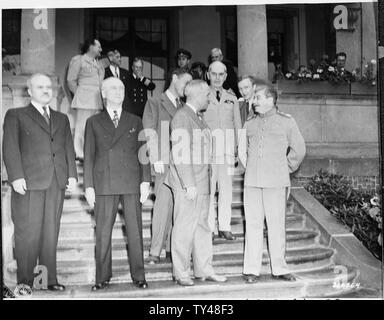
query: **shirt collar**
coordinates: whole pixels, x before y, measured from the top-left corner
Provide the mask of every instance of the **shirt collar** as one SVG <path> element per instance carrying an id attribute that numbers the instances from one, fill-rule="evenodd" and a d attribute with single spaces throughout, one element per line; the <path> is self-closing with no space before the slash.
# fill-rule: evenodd
<path id="1" fill-rule="evenodd" d="M 31 101 L 31 103 L 39 112 L 39 113 L 43 115 L 44 113 L 43 107 L 46 106 L 47 106 L 46 110 L 49 117 L 50 115 L 50 111 L 49 104 L 45 105 L 40 104 L 35 101 Z"/>
<path id="2" fill-rule="evenodd" d="M 277 110 L 277 107 L 276 106 L 274 107 L 270 110 L 263 114 L 259 113 L 257 114 L 262 118 L 269 117 L 275 114 L 276 114 Z"/>
<path id="3" fill-rule="evenodd" d="M 109 108 L 107 107 L 106 109 L 111 119 L 113 120 L 114 116 L 114 111 L 115 109 Z M 117 109 L 116 110 L 119 118 L 120 119 L 122 111 L 122 106 L 121 106 Z"/>
<path id="4" fill-rule="evenodd" d="M 188 103 L 185 104 L 188 106 L 197 114 L 197 109 L 192 105 Z"/>
<path id="5" fill-rule="evenodd" d="M 172 92 L 168 89 L 167 89 L 165 93 L 167 96 L 171 101 L 176 108 L 177 106 L 176 100 L 178 98 L 174 96 Z"/>

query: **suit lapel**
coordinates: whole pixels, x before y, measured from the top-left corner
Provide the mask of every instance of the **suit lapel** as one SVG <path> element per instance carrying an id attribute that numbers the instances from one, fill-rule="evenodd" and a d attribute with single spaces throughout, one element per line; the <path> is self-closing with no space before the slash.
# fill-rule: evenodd
<path id="1" fill-rule="evenodd" d="M 31 103 L 27 109 L 26 108 L 26 113 L 36 122 L 49 134 L 52 132 L 50 132 L 50 128 L 49 126 L 42 115 L 39 112 Z"/>
<path id="2" fill-rule="evenodd" d="M 170 99 L 169 99 L 165 93 L 162 93 L 161 98 L 161 104 L 170 115 L 172 119 L 178 109 L 173 105 L 173 104 Z"/>
<path id="3" fill-rule="evenodd" d="M 114 135 L 112 141 L 112 145 L 118 141 L 118 140 L 121 136 L 128 128 L 130 123 L 129 114 L 123 110 L 122 110 L 118 126 L 115 130 Z"/>
<path id="4" fill-rule="evenodd" d="M 50 118 L 51 130 L 53 136 L 59 127 L 59 122 L 58 113 L 50 108 Z"/>
<path id="5" fill-rule="evenodd" d="M 101 120 L 100 122 L 103 127 L 113 136 L 115 129 L 114 125 L 106 109 L 101 112 Z"/>
<path id="6" fill-rule="evenodd" d="M 187 105 L 184 107 L 186 111 L 190 116 L 195 123 L 203 130 L 207 128 L 205 121 L 199 119 L 199 118 L 195 112 L 188 106 Z"/>

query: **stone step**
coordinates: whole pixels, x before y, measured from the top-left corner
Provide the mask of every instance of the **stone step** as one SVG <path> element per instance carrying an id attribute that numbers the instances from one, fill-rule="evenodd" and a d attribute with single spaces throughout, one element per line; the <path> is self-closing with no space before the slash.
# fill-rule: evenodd
<path id="1" fill-rule="evenodd" d="M 94 260 L 95 244 L 94 239 L 86 239 L 88 240 L 74 241 L 60 241 L 57 250 L 57 261 L 86 260 Z M 309 230 L 287 230 L 286 239 L 287 249 L 293 249 L 306 248 L 317 245 L 318 232 Z M 215 238 L 213 242 L 213 250 L 214 254 L 244 253 L 244 238 L 243 233 L 233 233 L 236 235 L 237 239 L 233 241 L 228 241 L 222 238 Z M 128 259 L 127 251 L 126 238 L 114 239 L 112 241 L 113 259 Z M 143 240 L 144 248 L 144 256 L 147 257 L 149 253 L 151 239 L 148 237 Z M 265 254 L 266 253 L 267 243 L 265 236 L 264 241 Z M 165 253 L 163 249 L 161 257 L 163 258 Z"/>
<path id="2" fill-rule="evenodd" d="M 246 284 L 242 276 L 237 275 L 228 277 L 228 281 L 224 283 L 203 282 L 195 281 L 195 286 L 191 287 L 181 287 L 171 280 L 149 281 L 149 288 L 145 290 L 138 289 L 130 283 L 112 283 L 106 289 L 94 292 L 89 289 L 92 283 L 81 285 L 71 285 L 67 286 L 67 290 L 61 293 L 35 290 L 31 299 L 66 299 L 70 298 L 81 299 L 139 299 L 202 299 L 236 299 L 292 299 L 328 296 L 353 292 L 353 287 L 343 287 L 339 288 L 333 285 L 338 274 L 339 276 L 339 266 L 329 266 L 320 270 L 314 270 L 296 273 L 297 281 L 291 282 L 273 279 L 269 274 L 262 275 L 258 283 L 252 284 Z M 356 268 L 350 267 L 346 269 L 344 280 L 347 283 L 357 283 L 360 274 Z"/>
<path id="3" fill-rule="evenodd" d="M 75 222 L 63 222 L 63 218 L 61 224 L 59 238 L 59 242 L 62 240 L 82 241 L 94 238 L 94 229 L 95 223 L 93 217 L 85 217 L 83 221 Z M 292 215 L 287 215 L 286 224 L 287 229 L 301 229 L 304 225 L 304 219 L 303 215 L 291 214 Z M 113 230 L 112 237 L 113 239 L 125 237 L 124 220 L 121 215 L 117 215 Z M 243 233 L 244 229 L 244 217 L 240 216 L 233 216 L 231 220 L 231 228 L 233 232 Z M 151 223 L 150 216 L 146 216 L 143 220 L 143 237 L 150 237 L 150 233 Z"/>
<path id="4" fill-rule="evenodd" d="M 313 247 L 301 249 L 288 249 L 286 252 L 286 260 L 289 267 L 292 271 L 305 271 L 327 267 L 333 264 L 333 260 L 334 250 L 323 247 Z M 72 261 L 59 261 L 57 267 L 58 281 L 64 285 L 77 284 L 89 284 L 94 282 L 95 268 L 95 262 L 92 260 L 80 261 L 82 260 L 74 260 Z M 218 254 L 213 256 L 213 265 L 217 274 L 238 275 L 242 273 L 243 263 L 243 253 L 231 253 L 229 254 Z M 172 277 L 172 263 L 162 262 L 154 265 L 145 265 L 146 273 L 146 277 L 148 281 L 161 280 L 170 280 Z M 129 272 L 129 267 L 127 259 L 114 259 L 112 267 L 113 271 L 113 282 L 127 282 L 132 281 Z M 270 272 L 269 261 L 268 257 L 264 252 L 263 261 L 262 274 L 266 274 Z M 8 266 L 8 270 L 11 274 L 16 272 L 16 264 L 13 263 Z"/>

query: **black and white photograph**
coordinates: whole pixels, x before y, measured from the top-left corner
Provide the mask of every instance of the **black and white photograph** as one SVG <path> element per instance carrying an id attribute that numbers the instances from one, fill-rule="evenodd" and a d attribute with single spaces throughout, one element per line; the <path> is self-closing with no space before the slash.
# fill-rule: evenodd
<path id="1" fill-rule="evenodd" d="M 1 99 L 1 195 L 2 300 L 154 300 L 144 311 L 147 319 L 156 316 L 200 319 L 204 316 L 236 316 L 235 301 L 256 300 L 383 300 L 383 267 L 382 162 L 384 51 L 384 5 L 382 1 L 212 1 L 76 1 L 14 0 L 1 3 L 2 92 Z M 163 303 L 177 300 L 181 306 L 172 308 Z M 199 304 L 181 305 L 186 300 L 200 300 Z M 204 304 L 204 300 L 216 300 L 214 304 Z"/>

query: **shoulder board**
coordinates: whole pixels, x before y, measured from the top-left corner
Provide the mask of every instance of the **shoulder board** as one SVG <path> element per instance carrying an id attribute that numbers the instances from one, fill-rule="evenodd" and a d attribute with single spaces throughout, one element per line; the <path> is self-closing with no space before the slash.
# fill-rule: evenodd
<path id="1" fill-rule="evenodd" d="M 283 112 L 279 110 L 277 110 L 277 113 L 282 116 L 289 118 L 293 117 L 289 114 Z"/>
<path id="2" fill-rule="evenodd" d="M 223 89 L 223 91 L 230 95 L 235 97 L 237 100 L 237 98 L 234 92 L 230 89 Z"/>
<path id="3" fill-rule="evenodd" d="M 82 56 L 83 55 L 77 55 L 73 57 L 72 57 L 70 61 L 70 64 L 74 63 L 76 61 L 80 60 Z"/>

